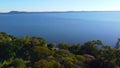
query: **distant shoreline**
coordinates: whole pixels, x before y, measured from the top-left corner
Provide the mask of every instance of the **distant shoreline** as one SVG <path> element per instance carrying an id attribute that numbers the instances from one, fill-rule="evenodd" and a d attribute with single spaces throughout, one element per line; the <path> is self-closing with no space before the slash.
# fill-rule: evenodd
<path id="1" fill-rule="evenodd" d="M 0 12 L 0 14 L 33 14 L 46 13 L 86 13 L 91 12 L 89 13 L 94 12 L 120 12 L 120 11 L 50 11 L 46 12 L 48 11 L 42 12 L 33 12 L 21 11 L 11 11 L 9 12 Z"/>

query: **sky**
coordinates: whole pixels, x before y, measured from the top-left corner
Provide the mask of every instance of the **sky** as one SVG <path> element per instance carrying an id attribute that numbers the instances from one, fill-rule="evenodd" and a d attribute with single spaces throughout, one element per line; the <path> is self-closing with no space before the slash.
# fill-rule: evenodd
<path id="1" fill-rule="evenodd" d="M 120 11 L 120 0 L 0 0 L 0 12 L 4 12 L 15 11 L 21 11 L 36 12 L 51 11 Z"/>

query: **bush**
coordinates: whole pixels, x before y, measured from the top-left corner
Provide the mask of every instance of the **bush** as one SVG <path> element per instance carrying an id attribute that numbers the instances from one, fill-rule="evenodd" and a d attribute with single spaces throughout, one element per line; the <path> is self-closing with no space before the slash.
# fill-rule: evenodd
<path id="1" fill-rule="evenodd" d="M 23 60 L 19 58 L 15 58 L 17 59 L 13 60 L 12 65 L 11 63 L 12 67 L 17 68 L 27 68 L 25 63 L 24 60 Z"/>
<path id="2" fill-rule="evenodd" d="M 76 55 L 77 60 L 84 62 L 88 60 L 84 57 L 85 56 L 80 55 Z"/>

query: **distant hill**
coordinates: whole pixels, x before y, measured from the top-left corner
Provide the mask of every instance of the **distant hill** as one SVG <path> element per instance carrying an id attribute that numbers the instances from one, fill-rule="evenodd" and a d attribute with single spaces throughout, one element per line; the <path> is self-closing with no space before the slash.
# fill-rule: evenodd
<path id="1" fill-rule="evenodd" d="M 4 12 L 0 13 L 1 14 L 19 14 L 23 13 L 27 13 L 29 12 L 25 12 L 17 11 L 9 11 L 11 12 L 6 12 L 2 13 Z"/>
<path id="2" fill-rule="evenodd" d="M 88 13 L 89 12 L 89 13 L 93 12 L 91 13 L 96 12 L 120 12 L 120 11 L 57 11 L 44 12 L 32 12 L 20 11 L 9 11 L 11 12 L 0 13 L 1 14 L 19 14 L 23 13 L 28 14 L 32 14 L 45 13 Z"/>
<path id="3" fill-rule="evenodd" d="M 28 12 L 24 12 L 16 11 L 11 11 L 7 13 L 11 13 L 13 14 L 16 13 L 14 14 L 19 13 L 26 13 Z"/>

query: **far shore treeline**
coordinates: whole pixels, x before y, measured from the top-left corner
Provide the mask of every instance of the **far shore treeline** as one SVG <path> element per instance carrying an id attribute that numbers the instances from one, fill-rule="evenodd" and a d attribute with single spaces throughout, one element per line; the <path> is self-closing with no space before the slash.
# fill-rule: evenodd
<path id="1" fill-rule="evenodd" d="M 19 38 L 12 35 L 10 35 L 4 32 L 0 32 L 0 68 L 120 68 L 120 50 L 112 47 L 108 45 L 104 45 L 101 40 L 95 40 L 87 41 L 83 44 L 77 44 L 77 43 L 72 45 L 64 42 L 62 42 L 58 44 L 54 43 L 50 43 L 48 44 L 45 39 L 44 39 L 40 37 L 32 37 L 26 36 Z"/>

